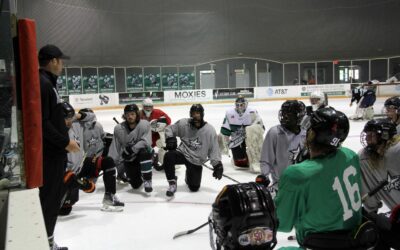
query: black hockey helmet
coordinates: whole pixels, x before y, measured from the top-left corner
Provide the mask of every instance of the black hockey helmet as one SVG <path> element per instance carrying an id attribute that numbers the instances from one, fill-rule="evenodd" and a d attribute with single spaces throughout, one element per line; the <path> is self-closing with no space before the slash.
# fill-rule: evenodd
<path id="1" fill-rule="evenodd" d="M 331 107 L 324 107 L 326 108 L 321 108 L 315 111 L 311 114 L 311 122 L 309 130 L 311 129 L 315 134 L 313 141 L 314 142 L 320 145 L 331 146 L 338 148 L 341 142 L 345 140 L 348 134 L 349 130 L 349 123 L 348 119 L 344 113 L 337 111 Z"/>
<path id="2" fill-rule="evenodd" d="M 212 207 L 211 221 L 216 237 L 217 250 L 222 248 L 227 250 L 246 249 L 252 250 L 259 249 L 273 249 L 277 242 L 276 236 L 278 225 L 278 221 L 276 213 L 275 206 L 270 194 L 265 185 L 249 182 L 251 183 L 245 183 L 225 186 L 218 195 Z"/>
<path id="3" fill-rule="evenodd" d="M 301 122 L 305 114 L 305 105 L 302 101 L 294 100 L 286 100 L 281 106 L 281 108 L 279 112 L 279 120 L 282 126 L 283 126 L 289 129 L 294 127 L 300 125 Z"/>
<path id="4" fill-rule="evenodd" d="M 70 104 L 67 102 L 63 102 L 61 103 L 63 112 L 64 119 L 70 119 L 74 117 L 75 115 L 75 111 L 71 104 Z"/>
<path id="5" fill-rule="evenodd" d="M 248 102 L 246 98 L 244 96 L 240 95 L 239 95 L 235 101 L 235 110 L 240 114 L 244 113 L 248 106 Z"/>
<path id="6" fill-rule="evenodd" d="M 374 146 L 379 145 L 393 138 L 397 133 L 396 126 L 391 120 L 384 118 L 378 118 L 380 119 L 375 119 L 368 121 L 365 125 L 360 137 L 361 143 L 367 150 L 373 150 Z M 368 145 L 366 135 L 367 137 L 367 132 L 374 132 L 377 136 L 377 144 L 375 145 Z"/>
<path id="7" fill-rule="evenodd" d="M 80 112 L 87 113 L 94 113 L 94 111 L 90 108 L 82 108 L 84 109 L 80 109 L 79 112 L 80 114 Z"/>
<path id="8" fill-rule="evenodd" d="M 194 112 L 199 112 L 201 115 L 202 120 L 204 117 L 204 109 L 202 105 L 200 104 L 193 104 L 190 109 L 190 117 L 192 117 Z"/>
<path id="9" fill-rule="evenodd" d="M 140 119 L 139 109 L 137 105 L 135 104 L 127 104 L 124 108 L 124 113 L 123 118 L 126 119 L 125 114 L 129 112 L 135 112 L 136 114 L 136 121 L 137 123 Z"/>
<path id="10" fill-rule="evenodd" d="M 384 106 L 386 109 L 391 108 L 397 109 L 399 113 L 400 109 L 399 111 L 400 105 L 400 97 L 398 96 L 394 96 L 389 98 L 384 102 Z"/>
<path id="11" fill-rule="evenodd" d="M 199 128 L 203 127 L 205 123 L 204 120 L 204 109 L 202 105 L 200 104 L 193 104 L 190 109 L 190 119 L 189 123 L 193 126 Z M 194 117 L 193 119 L 193 113 L 195 112 L 199 112 L 201 117 L 201 120 L 199 121 L 195 121 Z M 196 122 L 198 122 L 197 125 L 199 126 L 196 126 Z"/>

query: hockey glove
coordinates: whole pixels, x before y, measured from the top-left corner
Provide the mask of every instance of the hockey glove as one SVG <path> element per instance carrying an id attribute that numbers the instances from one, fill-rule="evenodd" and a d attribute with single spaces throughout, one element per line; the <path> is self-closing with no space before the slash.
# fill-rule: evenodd
<path id="1" fill-rule="evenodd" d="M 219 162 L 214 166 L 213 167 L 213 177 L 219 180 L 222 178 L 223 174 L 223 166 L 221 162 Z"/>
<path id="2" fill-rule="evenodd" d="M 134 158 L 134 153 L 132 147 L 128 145 L 129 146 L 126 146 L 122 154 L 122 158 L 126 161 L 128 161 L 132 160 L 133 156 Z"/>
<path id="3" fill-rule="evenodd" d="M 256 183 L 263 185 L 266 187 L 268 187 L 270 183 L 270 181 L 265 175 L 261 175 L 261 174 L 257 176 L 255 180 Z"/>
<path id="4" fill-rule="evenodd" d="M 86 193 L 91 193 L 95 191 L 95 182 L 94 184 L 93 180 L 85 178 L 80 178 L 82 179 L 78 180 L 79 186 L 79 188 L 85 192 Z"/>
<path id="5" fill-rule="evenodd" d="M 63 181 L 66 187 L 70 189 L 77 188 L 79 187 L 79 185 L 77 181 L 77 177 L 73 171 L 69 170 L 67 170 L 64 175 L 64 177 Z"/>
<path id="6" fill-rule="evenodd" d="M 175 137 L 169 137 L 167 138 L 166 139 L 166 145 L 165 149 L 168 150 L 176 150 L 177 148 L 177 138 Z"/>

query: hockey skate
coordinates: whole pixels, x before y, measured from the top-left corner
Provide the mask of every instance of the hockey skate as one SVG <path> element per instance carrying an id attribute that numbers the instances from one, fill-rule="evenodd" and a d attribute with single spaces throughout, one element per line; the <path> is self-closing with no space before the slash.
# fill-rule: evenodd
<path id="1" fill-rule="evenodd" d="M 175 180 L 170 180 L 168 181 L 169 185 L 167 192 L 166 190 L 166 196 L 168 197 L 172 197 L 170 198 L 174 197 L 174 194 L 177 190 L 177 181 Z"/>
<path id="2" fill-rule="evenodd" d="M 114 194 L 109 193 L 105 193 L 104 196 L 103 201 L 103 205 L 101 209 L 101 211 L 114 212 L 119 212 L 123 211 L 124 203 L 120 201 L 116 195 Z"/>
<path id="3" fill-rule="evenodd" d="M 145 180 L 144 183 L 144 189 L 147 194 L 150 194 L 153 190 L 152 185 L 152 181 L 150 180 Z"/>
<path id="4" fill-rule="evenodd" d="M 68 250 L 68 247 L 61 247 L 59 246 L 54 242 L 51 248 L 49 249 L 52 250 Z"/>

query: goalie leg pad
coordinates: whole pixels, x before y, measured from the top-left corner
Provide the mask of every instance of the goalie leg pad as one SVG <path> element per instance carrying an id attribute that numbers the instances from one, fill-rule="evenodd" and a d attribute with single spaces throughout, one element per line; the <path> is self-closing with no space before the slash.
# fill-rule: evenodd
<path id="1" fill-rule="evenodd" d="M 246 148 L 246 152 L 248 157 L 250 170 L 256 173 L 260 173 L 260 163 L 259 163 L 261 155 L 261 151 L 263 143 L 263 137 L 264 131 L 263 127 L 259 124 L 253 124 L 255 125 L 247 126 L 246 129 L 246 137 L 245 142 L 247 146 Z"/>
<path id="2" fill-rule="evenodd" d="M 229 155 L 229 151 L 228 144 L 229 138 L 227 136 L 220 134 L 218 134 L 218 143 L 221 154 L 225 155 Z"/>

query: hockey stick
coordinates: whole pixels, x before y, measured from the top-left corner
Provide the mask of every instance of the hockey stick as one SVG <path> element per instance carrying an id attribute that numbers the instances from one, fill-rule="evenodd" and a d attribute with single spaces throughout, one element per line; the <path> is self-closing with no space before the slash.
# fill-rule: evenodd
<path id="1" fill-rule="evenodd" d="M 231 177 L 228 176 L 224 174 L 222 174 L 222 176 L 233 181 L 234 182 L 239 184 L 242 183 L 236 180 Z M 205 164 L 203 164 L 201 165 L 208 169 L 212 171 L 214 170 L 214 169 L 210 167 Z"/>
<path id="2" fill-rule="evenodd" d="M 368 198 L 375 194 L 386 185 L 389 183 L 387 182 L 389 181 L 385 180 L 383 181 L 382 181 L 372 190 L 366 194 L 361 198 L 362 202 L 363 202 Z"/>
<path id="3" fill-rule="evenodd" d="M 212 222 L 208 221 L 207 222 L 193 229 L 179 232 L 174 235 L 173 238 L 174 239 L 175 239 L 182 236 L 190 234 L 196 231 L 197 231 L 210 223 Z"/>

